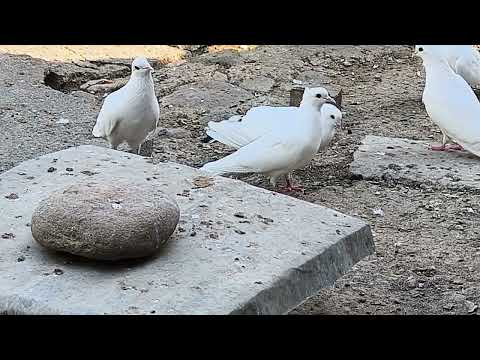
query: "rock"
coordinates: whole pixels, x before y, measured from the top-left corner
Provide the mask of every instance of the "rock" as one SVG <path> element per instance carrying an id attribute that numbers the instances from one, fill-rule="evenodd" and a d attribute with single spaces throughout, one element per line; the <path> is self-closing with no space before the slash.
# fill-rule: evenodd
<path id="1" fill-rule="evenodd" d="M 376 209 L 373 209 L 372 211 L 373 215 L 380 216 L 380 217 L 384 217 L 385 215 L 384 211 L 380 208 Z"/>
<path id="2" fill-rule="evenodd" d="M 10 194 L 5 196 L 5 198 L 11 200 L 15 200 L 19 198 L 17 194 L 13 193 Z"/>
<path id="3" fill-rule="evenodd" d="M 290 90 L 290 99 L 289 106 L 298 107 L 300 104 L 302 100 L 304 91 L 305 89 L 304 87 L 296 86 Z"/>
<path id="4" fill-rule="evenodd" d="M 223 66 L 221 67 L 229 68 L 235 65 L 241 64 L 244 60 L 238 56 L 238 53 L 232 50 L 225 50 L 227 51 L 206 54 L 195 59 L 191 59 L 194 61 L 198 61 L 203 63 L 209 65 L 213 64 Z"/>
<path id="5" fill-rule="evenodd" d="M 468 313 L 472 313 L 476 311 L 478 308 L 478 304 L 477 306 L 474 302 L 466 300 L 465 302 L 466 308 L 467 306 L 467 311 Z"/>
<path id="6" fill-rule="evenodd" d="M 167 107 L 171 106 L 179 111 L 183 108 L 191 111 L 215 113 L 238 106 L 240 102 L 244 102 L 253 96 L 247 91 L 238 87 L 222 81 L 204 81 L 193 84 L 183 85 L 171 94 L 162 98 L 162 104 Z"/>
<path id="7" fill-rule="evenodd" d="M 81 90 L 90 92 L 91 93 L 99 93 L 101 92 L 106 93 L 110 93 L 119 89 L 124 86 L 128 82 L 128 78 L 123 78 L 114 80 L 104 79 L 98 79 L 89 81 L 79 87 Z"/>
<path id="8" fill-rule="evenodd" d="M 33 213 L 31 231 L 35 240 L 47 248 L 99 260 L 115 260 L 148 256 L 153 254 L 165 244 L 175 229 L 180 215 L 177 203 L 152 185 L 120 183 L 113 185 L 106 183 L 87 182 L 74 185 L 52 193 L 40 203 Z"/>
<path id="9" fill-rule="evenodd" d="M 56 120 L 56 124 L 68 124 L 70 121 L 69 120 L 64 118 L 60 118 L 57 122 Z"/>
<path id="10" fill-rule="evenodd" d="M 475 191 L 480 189 L 480 169 L 478 158 L 464 151 L 448 152 L 435 152 L 430 150 L 430 142 L 397 138 L 392 138 L 367 135 L 358 149 L 354 152 L 354 160 L 349 167 L 353 176 L 360 176 L 367 180 L 380 180 L 393 183 L 398 182 L 407 182 L 425 186 L 429 184 L 437 189 L 443 188 L 454 189 L 471 189 Z M 399 166 L 404 164 L 409 166 Z M 413 168 L 410 164 L 415 165 Z"/>
<path id="11" fill-rule="evenodd" d="M 169 45 L 173 47 L 174 47 L 191 52 L 195 54 L 200 54 L 205 52 L 208 50 L 208 46 L 206 45 Z"/>
<path id="12" fill-rule="evenodd" d="M 141 147 L 139 155 L 147 157 L 151 157 L 153 152 L 154 142 L 154 140 L 152 139 L 147 139 L 149 140 L 145 140 Z"/>
<path id="13" fill-rule="evenodd" d="M 412 289 L 416 288 L 418 283 L 416 279 L 412 276 L 411 276 L 407 279 L 406 283 L 409 288 Z"/>
<path id="14" fill-rule="evenodd" d="M 217 81 L 221 81 L 228 82 L 228 76 L 225 74 L 221 72 L 216 71 L 212 76 L 212 79 Z"/>
<path id="15" fill-rule="evenodd" d="M 260 92 L 268 92 L 272 89 L 275 84 L 274 80 L 270 78 L 262 76 L 254 78 L 245 80 L 239 85 L 243 88 L 251 91 Z"/>
<path id="16" fill-rule="evenodd" d="M 162 135 L 167 137 L 179 139 L 183 138 L 187 138 L 191 137 L 191 132 L 188 130 L 181 128 L 159 128 L 158 131 L 159 135 Z"/>

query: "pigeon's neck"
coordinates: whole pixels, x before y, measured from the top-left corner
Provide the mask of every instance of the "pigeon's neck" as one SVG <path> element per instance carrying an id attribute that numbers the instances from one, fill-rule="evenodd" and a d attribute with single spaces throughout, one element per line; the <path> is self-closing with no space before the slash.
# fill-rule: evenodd
<path id="1" fill-rule="evenodd" d="M 306 99 L 302 99 L 302 100 L 299 106 L 301 108 L 315 108 L 314 101 L 312 99 L 308 98 Z M 316 110 L 319 110 L 320 108 L 320 106 L 318 106 Z"/>
<path id="2" fill-rule="evenodd" d="M 134 72 L 131 76 L 128 85 L 132 90 L 137 91 L 144 91 L 149 90 L 153 91 L 154 87 L 153 80 L 151 73 L 146 72 L 142 73 L 138 72 Z"/>
<path id="3" fill-rule="evenodd" d="M 434 79 L 442 79 L 446 77 L 453 77 L 455 74 L 446 60 L 442 59 L 430 58 L 424 58 L 424 66 L 426 74 L 426 82 L 436 81 Z"/>
<path id="4" fill-rule="evenodd" d="M 310 134 L 318 134 L 323 126 L 321 120 L 321 112 L 317 107 L 312 104 L 305 104 L 298 109 L 303 113 L 303 116 L 299 117 L 300 121 L 303 122 L 302 128 L 306 130 Z"/>
<path id="5" fill-rule="evenodd" d="M 334 135 L 333 134 L 335 130 L 336 120 L 337 119 L 331 119 L 330 116 L 324 115 L 322 114 L 321 118 L 320 119 L 321 128 L 322 138 L 329 138 Z"/>

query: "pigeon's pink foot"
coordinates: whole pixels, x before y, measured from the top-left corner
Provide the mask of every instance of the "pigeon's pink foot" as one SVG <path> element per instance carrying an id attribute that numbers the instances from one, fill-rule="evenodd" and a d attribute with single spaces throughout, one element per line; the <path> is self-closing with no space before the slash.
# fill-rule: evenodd
<path id="1" fill-rule="evenodd" d="M 287 175 L 286 178 L 286 190 L 290 192 L 295 192 L 293 191 L 300 192 L 304 192 L 304 190 L 302 187 L 293 185 L 293 183 L 292 179 L 290 175 Z"/>
<path id="2" fill-rule="evenodd" d="M 458 144 L 448 144 L 447 146 L 446 144 L 445 150 L 457 150 L 461 151 L 465 149 L 460 145 Z"/>
<path id="3" fill-rule="evenodd" d="M 434 151 L 444 151 L 446 150 L 445 145 L 431 145 L 431 150 Z"/>

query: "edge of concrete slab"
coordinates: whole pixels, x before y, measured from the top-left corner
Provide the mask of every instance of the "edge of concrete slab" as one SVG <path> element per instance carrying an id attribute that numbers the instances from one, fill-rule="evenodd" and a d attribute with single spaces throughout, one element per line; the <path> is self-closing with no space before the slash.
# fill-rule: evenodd
<path id="1" fill-rule="evenodd" d="M 253 315 L 286 314 L 294 309 L 326 287 L 334 284 L 338 279 L 349 271 L 354 265 L 367 256 L 375 254 L 375 247 L 370 225 L 366 225 L 354 233 L 350 234 L 334 245 L 330 247 L 298 268 L 293 268 L 282 274 L 276 282 L 269 288 L 262 291 L 253 298 L 231 313 L 231 315 Z M 334 252 L 342 252 L 348 255 L 343 258 L 344 261 L 333 261 L 339 257 L 334 256 Z M 326 262 L 331 266 L 325 267 Z M 269 302 L 264 300 L 270 298 Z"/>
<path id="2" fill-rule="evenodd" d="M 50 308 L 43 304 L 38 301 L 32 299 L 28 299 L 17 295 L 0 295 L 0 315 L 58 315 L 62 313 L 57 310 Z"/>
<path id="3" fill-rule="evenodd" d="M 333 285 L 335 281 L 349 271 L 352 266 L 367 256 L 374 254 L 375 248 L 370 226 L 367 224 L 359 230 L 343 238 L 343 240 L 330 247 L 298 268 L 293 268 L 283 273 L 271 287 L 260 292 L 254 297 L 230 313 L 230 315 L 254 315 L 287 314 L 311 297 L 317 294 L 322 288 Z M 16 295 L 0 295 L 0 315 L 61 315 L 66 313 L 50 307 L 37 300 Z M 338 261 L 338 257 L 333 254 L 336 252 L 342 252 L 348 255 L 343 257 L 343 261 Z M 87 309 L 77 309 L 79 314 L 90 314 Z M 328 268 L 324 264 L 329 264 Z"/>

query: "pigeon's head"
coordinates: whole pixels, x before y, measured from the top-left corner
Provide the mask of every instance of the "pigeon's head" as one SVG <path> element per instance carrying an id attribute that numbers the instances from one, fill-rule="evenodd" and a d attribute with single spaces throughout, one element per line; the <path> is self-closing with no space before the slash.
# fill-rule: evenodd
<path id="1" fill-rule="evenodd" d="M 314 106 L 319 107 L 326 103 L 330 103 L 331 104 L 336 105 L 335 101 L 330 95 L 326 89 L 322 87 L 308 88 L 306 86 L 303 96 L 302 100 L 302 104 L 309 104 Z"/>
<path id="2" fill-rule="evenodd" d="M 132 63 L 132 74 L 148 74 L 152 72 L 154 72 L 154 70 L 145 57 L 136 57 Z"/>
<path id="3" fill-rule="evenodd" d="M 417 56 L 421 58 L 423 60 L 427 57 L 442 58 L 444 55 L 445 50 L 443 48 L 435 46 L 436 45 L 415 45 L 415 47 L 414 52 L 412 56 Z"/>
<path id="4" fill-rule="evenodd" d="M 339 123 L 342 128 L 343 128 L 342 118 L 343 119 L 342 113 L 335 105 L 328 103 L 327 103 L 322 106 L 321 111 L 321 117 L 322 121 L 333 124 Z"/>

